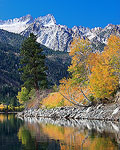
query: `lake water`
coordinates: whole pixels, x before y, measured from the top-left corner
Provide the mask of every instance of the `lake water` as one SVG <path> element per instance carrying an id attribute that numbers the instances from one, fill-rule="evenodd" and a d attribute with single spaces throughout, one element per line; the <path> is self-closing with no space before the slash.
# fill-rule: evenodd
<path id="1" fill-rule="evenodd" d="M 0 150 L 119 150 L 120 148 L 120 130 L 119 132 L 120 127 L 120 123 L 106 122 L 99 121 L 77 120 L 57 120 L 38 118 L 40 119 L 34 119 L 28 118 L 24 120 L 16 118 L 14 114 L 5 115 L 1 114 L 0 115 Z"/>

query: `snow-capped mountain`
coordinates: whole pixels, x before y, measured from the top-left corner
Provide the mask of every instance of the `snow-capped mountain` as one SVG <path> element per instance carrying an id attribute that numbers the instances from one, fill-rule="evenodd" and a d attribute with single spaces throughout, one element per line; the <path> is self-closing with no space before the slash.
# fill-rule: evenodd
<path id="1" fill-rule="evenodd" d="M 0 29 L 3 29 L 8 31 L 11 32 L 20 34 L 20 33 L 29 27 L 29 26 L 33 21 L 33 19 L 31 15 L 26 15 L 26 16 L 19 18 L 11 19 L 4 21 L 0 20 Z"/>
<path id="2" fill-rule="evenodd" d="M 50 14 L 47 15 L 42 17 L 40 17 L 36 18 L 34 22 L 40 22 L 38 23 L 42 26 L 44 26 L 48 27 L 56 25 L 56 21 L 54 17 Z"/>
<path id="3" fill-rule="evenodd" d="M 91 41 L 93 46 L 97 49 L 102 50 L 105 45 L 107 42 L 108 37 L 112 34 L 120 35 L 120 25 L 115 25 L 109 24 L 104 28 L 96 27 L 92 29 L 80 26 L 75 26 L 71 29 L 64 25 L 62 25 L 56 24 L 56 21 L 53 15 L 49 14 L 48 15 L 36 18 L 37 19 L 33 19 L 32 16 L 28 15 L 20 18 L 12 19 L 5 21 L 0 20 L 0 29 L 2 29 L 6 30 L 10 32 L 17 33 L 28 37 L 31 32 L 37 35 L 37 41 L 51 49 L 56 50 L 65 51 L 69 51 L 69 46 L 73 38 L 74 37 L 78 37 L 78 36 L 82 37 L 86 37 Z"/>

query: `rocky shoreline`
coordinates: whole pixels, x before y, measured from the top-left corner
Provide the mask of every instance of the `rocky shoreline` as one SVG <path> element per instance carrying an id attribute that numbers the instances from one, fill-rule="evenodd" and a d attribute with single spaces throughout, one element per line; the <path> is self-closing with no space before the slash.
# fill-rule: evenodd
<path id="1" fill-rule="evenodd" d="M 80 119 L 97 120 L 114 121 L 120 121 L 120 104 L 116 104 L 118 103 L 114 104 L 104 104 L 106 105 L 100 104 L 95 106 L 85 107 L 75 107 L 69 106 L 61 107 L 50 109 L 34 109 L 24 110 L 24 111 L 17 114 L 17 117 L 26 118 L 44 118 L 61 119 Z"/>

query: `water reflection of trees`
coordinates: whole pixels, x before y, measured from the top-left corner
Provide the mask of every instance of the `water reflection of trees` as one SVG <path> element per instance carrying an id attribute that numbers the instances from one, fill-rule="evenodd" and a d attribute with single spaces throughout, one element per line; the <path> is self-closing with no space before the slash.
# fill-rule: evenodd
<path id="1" fill-rule="evenodd" d="M 117 150 L 118 148 L 117 140 L 116 138 L 116 134 L 104 131 L 103 132 L 99 132 L 95 130 L 88 130 L 87 128 L 83 128 L 82 130 L 77 127 L 77 128 L 70 127 L 66 127 L 49 124 L 37 123 L 26 123 L 26 125 L 21 128 L 20 129 L 18 135 L 19 135 L 19 139 L 21 139 L 22 143 L 23 144 L 27 147 L 31 147 L 35 148 L 31 150 L 48 150 L 46 149 L 53 150 L 60 150 L 58 149 L 65 150 L 82 150 L 86 149 L 93 150 Z M 30 137 L 25 137 L 25 136 L 29 136 Z M 27 135 L 25 134 L 26 132 L 27 134 Z"/>
<path id="2" fill-rule="evenodd" d="M 21 150 L 21 144 L 18 139 L 17 137 L 17 133 L 19 129 L 19 127 L 24 123 L 20 120 L 16 118 L 15 118 L 14 114 L 4 115 L 6 114 L 0 114 L 0 150 Z"/>
<path id="3" fill-rule="evenodd" d="M 60 150 L 60 146 L 59 141 L 57 141 L 53 139 L 47 138 L 49 137 L 43 134 L 41 129 L 39 128 L 37 128 L 37 133 L 34 129 L 33 126 L 28 125 L 30 126 L 28 126 L 24 125 L 26 126 L 22 126 L 19 130 L 18 135 L 19 140 L 22 142 L 23 146 L 23 150 Z M 31 129 L 32 127 L 32 131 Z"/>
<path id="4" fill-rule="evenodd" d="M 100 131 L 100 126 L 93 127 L 93 129 L 89 127 L 93 126 L 92 122 L 91 121 L 88 125 L 88 120 L 86 125 L 79 122 L 79 125 L 75 124 L 73 128 L 70 123 L 71 122 L 67 120 L 68 124 L 64 125 L 65 126 L 60 125 L 61 121 L 57 124 L 55 125 L 53 120 L 53 124 L 40 122 L 41 121 L 34 121 L 34 123 L 26 122 L 24 125 L 24 122 L 18 119 L 13 115 L 0 115 L 0 150 L 83 150 L 87 149 L 88 150 L 118 150 L 119 142 L 120 137 L 119 126 L 115 126 L 115 124 L 112 124 L 116 130 L 107 130 L 111 128 L 108 122 L 107 127 L 106 129 L 101 128 L 101 130 Z M 104 122 L 101 124 L 105 126 Z M 95 126 L 95 121 L 94 124 Z M 100 121 L 99 124 L 100 125 Z"/>
<path id="5" fill-rule="evenodd" d="M 19 130 L 18 135 L 18 137 L 21 141 L 24 146 L 24 150 L 26 149 L 27 150 L 27 149 L 31 150 L 35 150 L 35 139 L 31 136 L 30 132 L 26 127 L 22 126 Z"/>

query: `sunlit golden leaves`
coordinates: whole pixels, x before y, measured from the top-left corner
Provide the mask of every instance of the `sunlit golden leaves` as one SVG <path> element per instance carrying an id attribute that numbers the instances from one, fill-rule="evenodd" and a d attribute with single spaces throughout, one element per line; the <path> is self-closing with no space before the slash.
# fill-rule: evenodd
<path id="1" fill-rule="evenodd" d="M 61 93 L 68 99 L 73 103 L 78 105 L 81 104 L 85 104 L 87 103 L 84 96 L 83 97 L 83 92 L 82 94 L 81 89 L 87 97 L 89 94 L 89 88 L 88 90 L 87 86 L 85 86 L 81 87 L 79 83 L 77 84 L 76 82 L 75 84 L 73 83 L 74 81 L 72 78 L 66 79 L 65 78 L 61 80 L 60 83 L 59 89 L 60 93 Z"/>
<path id="2" fill-rule="evenodd" d="M 74 39 L 70 47 L 70 52 L 69 54 L 72 58 L 71 64 L 68 68 L 68 72 L 70 73 L 70 77 L 67 79 L 63 78 L 60 82 L 59 91 L 51 96 L 50 94 L 49 98 L 44 102 L 47 103 L 47 101 L 49 106 L 52 102 L 54 105 L 58 106 L 58 104 L 64 105 L 83 104 L 89 103 L 89 98 L 87 97 L 93 96 L 93 98 L 104 99 L 104 98 L 108 98 L 109 99 L 117 89 L 119 85 L 120 75 L 120 38 L 116 36 L 113 35 L 112 34 L 108 40 L 107 46 L 105 47 L 103 52 L 99 52 L 93 53 L 91 49 L 91 44 L 87 39 L 83 39 L 77 38 L 79 39 Z"/>
<path id="3" fill-rule="evenodd" d="M 72 75 L 72 79 L 75 81 L 73 82 L 79 83 L 77 82 L 81 83 L 85 81 L 87 77 L 87 74 L 88 70 L 86 70 L 86 61 L 91 51 L 91 48 L 90 43 L 87 39 L 83 40 L 85 39 L 76 38 L 76 40 L 75 38 L 71 44 L 70 48 L 70 52 L 69 55 L 73 57 L 72 58 L 71 64 L 68 68 L 68 70 Z"/>
<path id="4" fill-rule="evenodd" d="M 108 40 L 108 45 L 105 47 L 103 52 L 101 53 L 97 53 L 93 54 L 93 53 L 89 56 L 88 63 L 88 65 L 90 69 L 91 73 L 89 76 L 89 86 L 91 91 L 96 98 L 109 98 L 113 92 L 117 89 L 119 83 L 119 79 L 120 63 L 120 38 L 113 35 L 112 34 Z"/>

